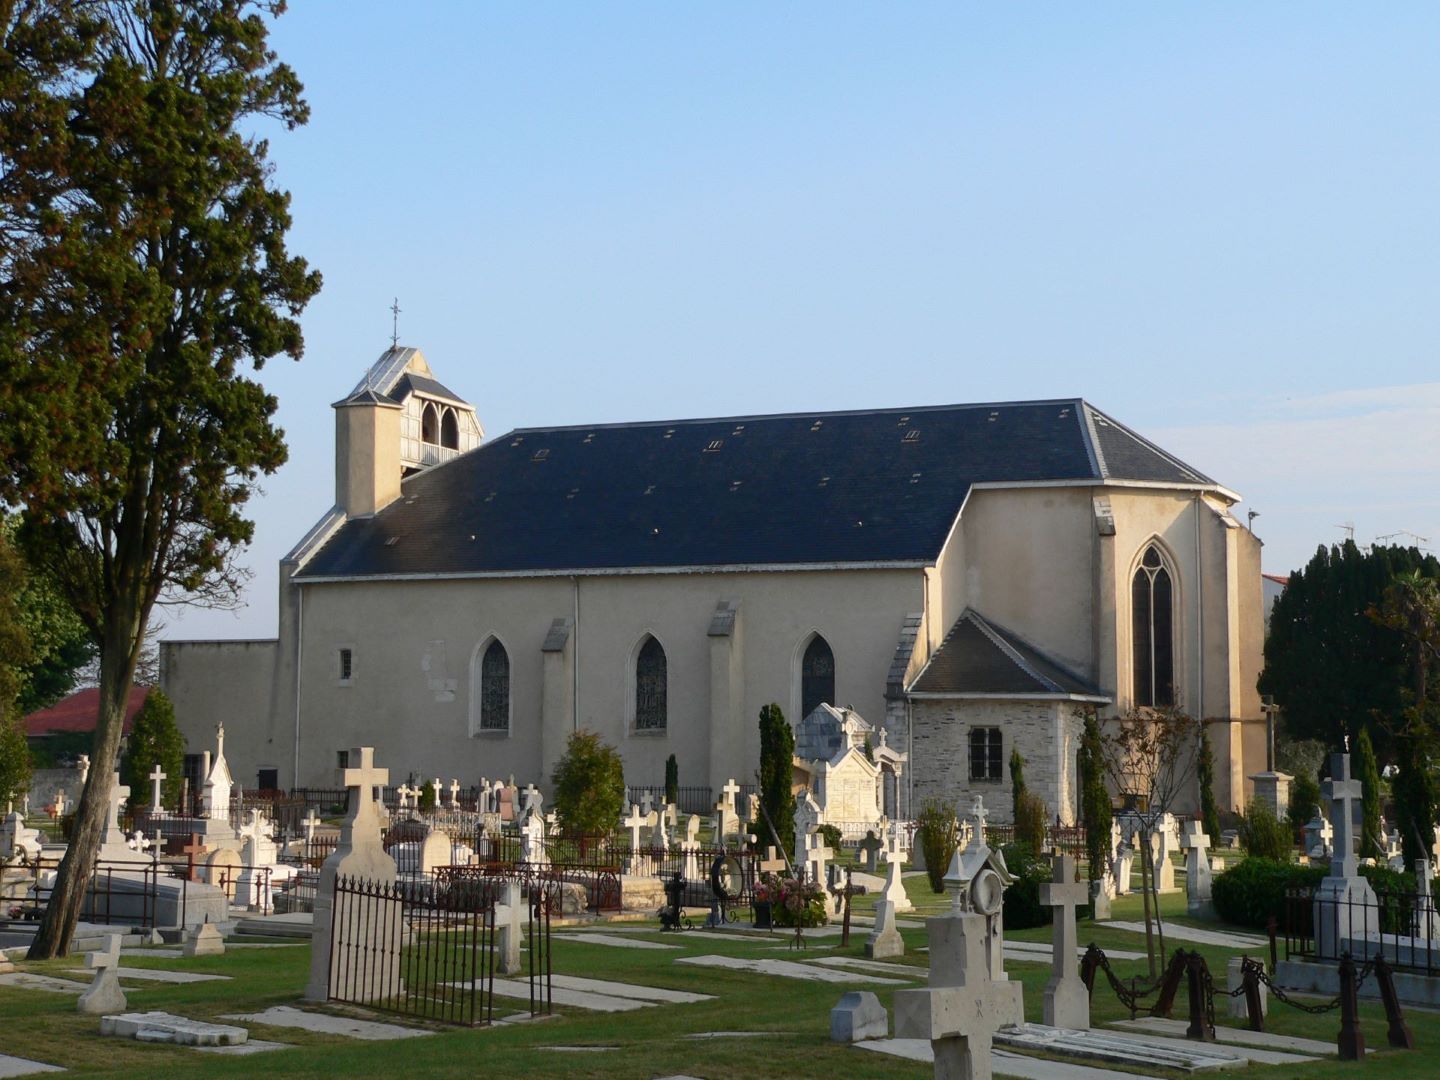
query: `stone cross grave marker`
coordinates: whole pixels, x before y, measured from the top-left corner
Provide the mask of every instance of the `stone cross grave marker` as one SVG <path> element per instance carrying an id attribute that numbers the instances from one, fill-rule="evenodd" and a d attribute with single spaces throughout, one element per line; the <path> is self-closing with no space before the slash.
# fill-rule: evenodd
<path id="1" fill-rule="evenodd" d="M 971 840 L 971 846 L 978 846 L 986 843 L 985 826 L 989 813 L 985 808 L 982 795 L 977 794 L 971 807 L 971 816 L 975 822 Z"/>
<path id="2" fill-rule="evenodd" d="M 104 949 L 96 950 L 87 956 L 87 967 L 94 970 L 95 974 L 89 988 L 79 996 L 76 1011 L 93 1015 L 101 1015 L 124 1011 L 127 1005 L 126 998 L 119 984 L 118 973 L 122 934 L 107 934 L 105 938 L 106 944 Z"/>
<path id="3" fill-rule="evenodd" d="M 642 794 L 639 803 L 641 812 L 645 815 L 648 821 L 649 816 L 652 812 L 654 803 L 653 796 L 647 788 Z"/>
<path id="4" fill-rule="evenodd" d="M 520 949 L 525 919 L 525 909 L 519 881 L 509 880 L 504 885 L 504 902 L 495 907 L 495 923 L 497 938 L 497 972 L 503 975 L 517 974 L 521 969 Z"/>
<path id="5" fill-rule="evenodd" d="M 882 959 L 904 955 L 904 942 L 896 927 L 895 906 L 891 901 L 882 898 L 876 903 L 874 915 L 874 927 L 865 944 L 865 956 L 874 959 Z"/>
<path id="6" fill-rule="evenodd" d="M 441 795 L 443 786 L 440 779 L 437 777 L 432 779 L 431 783 L 432 799 L 432 812 L 440 810 L 443 805 Z"/>
<path id="7" fill-rule="evenodd" d="M 375 792 L 389 782 L 389 771 L 375 766 L 373 746 L 350 749 L 348 760 L 354 764 L 341 771 L 341 782 L 348 790 L 348 807 L 337 847 L 320 868 L 314 902 L 310 975 L 305 994 L 307 1001 L 322 1002 L 328 999 L 330 985 L 354 954 L 366 956 L 368 977 L 362 985 L 357 979 L 345 988 L 350 1001 L 366 1001 L 393 995 L 399 990 L 403 928 L 399 913 L 389 906 L 367 904 L 368 898 L 344 893 L 345 907 L 337 907 L 336 878 L 342 876 L 388 885 L 396 881 L 396 863 L 383 848 Z M 331 933 L 337 917 L 344 928 L 344 935 Z"/>
<path id="8" fill-rule="evenodd" d="M 826 863 L 835 856 L 833 850 L 826 846 L 823 837 L 818 834 L 807 835 L 805 842 L 805 850 L 806 876 L 824 889 L 827 882 Z M 833 919 L 837 913 L 832 899 L 827 895 L 825 899 L 825 908 L 828 918 Z"/>
<path id="9" fill-rule="evenodd" d="M 120 773 L 116 770 L 113 775 L 105 831 L 102 836 L 97 858 L 122 861 L 127 860 L 131 854 L 127 838 L 120 825 L 119 820 L 122 808 L 128 799 L 131 791 L 130 786 L 120 783 Z"/>
<path id="10" fill-rule="evenodd" d="M 88 754 L 80 754 L 77 763 L 77 767 L 80 773 L 79 780 L 82 787 L 87 781 L 91 762 Z"/>
<path id="11" fill-rule="evenodd" d="M 148 777 L 152 784 L 152 803 L 151 808 L 152 812 L 158 813 L 162 810 L 161 793 L 161 785 L 168 775 L 163 771 L 157 761 Z"/>
<path id="12" fill-rule="evenodd" d="M 1348 754 L 1332 755 L 1332 777 L 1322 785 L 1322 793 L 1330 800 L 1334 841 L 1331 869 L 1331 876 L 1353 878 L 1358 873 L 1353 826 L 1353 803 L 1362 799 L 1363 789 L 1362 782 L 1350 776 L 1350 759 Z"/>
<path id="13" fill-rule="evenodd" d="M 733 812 L 738 812 L 736 806 L 736 797 L 740 791 L 740 787 L 733 778 L 727 778 L 727 782 L 722 787 L 722 800 L 727 807 Z"/>
<path id="14" fill-rule="evenodd" d="M 543 802 L 543 795 L 532 783 L 528 783 L 523 792 L 524 799 L 522 807 L 524 813 L 528 814 L 532 811 L 540 813 Z"/>
<path id="15" fill-rule="evenodd" d="M 904 887 L 902 876 L 902 868 L 908 857 L 900 843 L 900 826 L 897 821 L 892 827 L 885 849 L 887 869 L 886 882 L 882 895 L 882 899 L 892 904 L 896 913 L 912 911 L 914 905 L 909 899 Z"/>
<path id="16" fill-rule="evenodd" d="M 1186 853 L 1188 915 L 1195 917 L 1205 917 L 1212 911 L 1211 898 L 1211 887 L 1212 873 L 1207 851 L 1212 839 L 1202 831 L 1202 823 L 1190 819 L 1185 825 L 1182 845 Z"/>
<path id="17" fill-rule="evenodd" d="M 950 1080 L 989 1080 L 992 1076 L 991 1048 L 993 1035 L 1014 1012 L 1020 984 L 1009 981 L 1001 983 L 992 982 L 985 954 L 986 920 L 983 915 L 968 913 L 926 920 L 931 953 L 929 988 L 897 990 L 894 995 L 895 1037 L 929 1039 L 934 1053 L 934 1077 Z"/>
<path id="18" fill-rule="evenodd" d="M 865 872 L 875 874 L 877 867 L 877 855 L 885 846 L 885 842 L 876 836 L 874 830 L 867 830 L 864 838 L 858 845 L 861 856 L 862 868 Z"/>
<path id="19" fill-rule="evenodd" d="M 1334 850 L 1333 843 L 1333 828 L 1317 806 L 1314 816 L 1303 828 L 1306 855 L 1313 860 L 1323 860 L 1331 858 Z"/>
<path id="20" fill-rule="evenodd" d="M 460 788 L 460 784 L 457 778 L 452 778 L 449 788 L 450 801 L 449 804 L 452 809 L 459 810 L 459 801 L 458 796 Z"/>
<path id="21" fill-rule="evenodd" d="M 630 856 L 627 866 L 627 873 L 633 875 L 639 875 L 645 872 L 643 865 L 644 859 L 640 852 L 641 846 L 640 833 L 647 823 L 647 818 L 640 810 L 638 804 L 631 803 L 631 814 L 621 822 L 630 832 Z"/>
<path id="22" fill-rule="evenodd" d="M 1078 972 L 1077 949 L 1076 909 L 1087 901 L 1086 884 L 1075 881 L 1075 859 L 1070 854 L 1052 856 L 1052 880 L 1039 886 L 1039 903 L 1053 908 L 1052 955 L 1052 974 L 1044 992 L 1044 1023 L 1051 1026 L 1080 1030 L 1089 1030 L 1089 993 Z"/>
<path id="23" fill-rule="evenodd" d="M 304 840 L 307 845 L 313 842 L 315 832 L 320 820 L 314 807 L 313 806 L 308 809 L 305 817 L 302 822 L 302 827 Z"/>
<path id="24" fill-rule="evenodd" d="M 686 840 L 692 842 L 698 842 L 698 838 L 701 825 L 701 821 L 699 816 L 695 814 L 688 815 L 686 826 Z"/>
<path id="25" fill-rule="evenodd" d="M 778 847 L 772 845 L 767 848 L 766 857 L 759 862 L 758 868 L 761 873 L 783 873 L 789 865 Z"/>

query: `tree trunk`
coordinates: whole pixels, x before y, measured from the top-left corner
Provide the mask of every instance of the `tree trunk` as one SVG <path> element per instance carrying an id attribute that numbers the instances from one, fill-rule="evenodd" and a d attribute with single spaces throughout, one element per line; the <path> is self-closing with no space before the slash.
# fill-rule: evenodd
<path id="1" fill-rule="evenodd" d="M 1156 963 L 1154 947 L 1154 937 L 1151 918 L 1151 883 L 1153 878 L 1148 830 L 1142 834 L 1142 894 L 1144 905 L 1147 953 L 1150 979 L 1156 976 Z M 1158 910 L 1158 895 L 1155 900 L 1155 906 Z"/>
<path id="2" fill-rule="evenodd" d="M 125 628 L 126 619 L 107 620 L 105 639 L 101 645 L 99 705 L 90 770 L 81 797 L 72 836 L 59 867 L 51 897 L 26 959 L 31 961 L 66 956 L 94 873 L 98 850 L 107 822 L 125 713 L 141 635 Z"/>

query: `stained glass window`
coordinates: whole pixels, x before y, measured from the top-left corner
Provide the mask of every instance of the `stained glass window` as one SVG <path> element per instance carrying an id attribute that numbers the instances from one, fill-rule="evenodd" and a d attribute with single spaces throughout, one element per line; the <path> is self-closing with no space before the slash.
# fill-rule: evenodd
<path id="1" fill-rule="evenodd" d="M 506 730 L 509 724 L 510 690 L 510 666 L 507 652 L 499 640 L 494 640 L 489 646 L 482 657 L 480 679 L 480 730 Z"/>
<path id="2" fill-rule="evenodd" d="M 664 730 L 667 725 L 667 666 L 665 652 L 659 642 L 653 637 L 647 637 L 639 652 L 636 663 L 635 726 L 637 730 Z"/>
<path id="3" fill-rule="evenodd" d="M 801 677 L 802 685 L 802 717 L 808 716 L 820 703 L 835 704 L 835 665 L 832 650 L 823 637 L 816 634 L 807 646 L 803 657 Z"/>
<path id="4" fill-rule="evenodd" d="M 1155 547 L 1151 545 L 1145 552 L 1132 580 L 1132 632 L 1134 701 L 1137 706 L 1165 707 L 1174 705 L 1174 659 L 1173 594 L 1171 577 Z"/>

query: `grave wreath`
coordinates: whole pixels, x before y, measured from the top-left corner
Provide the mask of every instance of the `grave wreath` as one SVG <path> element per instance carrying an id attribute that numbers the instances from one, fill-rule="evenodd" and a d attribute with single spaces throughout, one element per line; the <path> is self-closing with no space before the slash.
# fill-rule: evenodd
<path id="1" fill-rule="evenodd" d="M 765 900 L 771 903 L 773 921 L 776 926 L 809 928 L 823 925 L 827 922 L 824 892 L 817 883 L 791 876 L 783 876 L 768 873 L 762 874 L 754 895 L 757 901 Z"/>

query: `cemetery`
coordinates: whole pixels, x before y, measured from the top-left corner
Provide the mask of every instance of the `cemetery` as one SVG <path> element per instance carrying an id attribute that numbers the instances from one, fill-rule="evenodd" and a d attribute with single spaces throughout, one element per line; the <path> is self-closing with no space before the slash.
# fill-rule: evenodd
<path id="1" fill-rule="evenodd" d="M 223 730 L 217 730 L 199 798 L 167 808 L 156 775 L 148 806 L 122 811 L 129 789 L 117 780 L 90 896 L 69 957 L 28 962 L 24 943 L 62 847 L 41 816 L 11 809 L 3 825 L 6 919 L 0 923 L 0 1015 L 9 1018 L 0 1075 L 252 1072 L 256 1062 L 289 1072 L 456 1071 L 483 1052 L 487 1068 L 544 1075 L 582 1058 L 584 1075 L 677 1077 L 818 1075 L 1099 1077 L 1101 1070 L 1161 1078 L 1220 1068 L 1273 1076 L 1430 1075 L 1440 968 L 1428 861 L 1405 894 L 1371 884 L 1354 835 L 1363 788 L 1345 754 L 1335 754 L 1322 792 L 1325 848 L 1296 854 L 1293 872 L 1318 874 L 1310 886 L 1283 885 L 1276 919 L 1236 924 L 1226 876 L 1245 877 L 1245 851 L 1212 841 L 1197 819 L 1118 812 L 1104 840 L 1105 867 L 1090 876 L 1084 830 L 1050 827 L 1036 849 L 1017 843 L 1016 824 L 996 825 L 983 797 L 956 811 L 949 861 L 931 868 L 917 823 L 887 817 L 882 770 L 871 770 L 872 802 L 831 778 L 827 787 L 796 784 L 793 845 L 783 844 L 755 790 L 730 779 L 707 815 L 685 812 L 646 789 L 627 790 L 608 829 L 586 834 L 565 829 L 555 785 L 484 778 L 395 782 L 369 746 L 350 750 L 331 792 L 263 796 L 228 788 Z M 837 744 L 795 762 L 845 765 L 856 720 L 832 709 Z M 800 746 L 815 747 L 827 732 L 818 721 Z"/>

